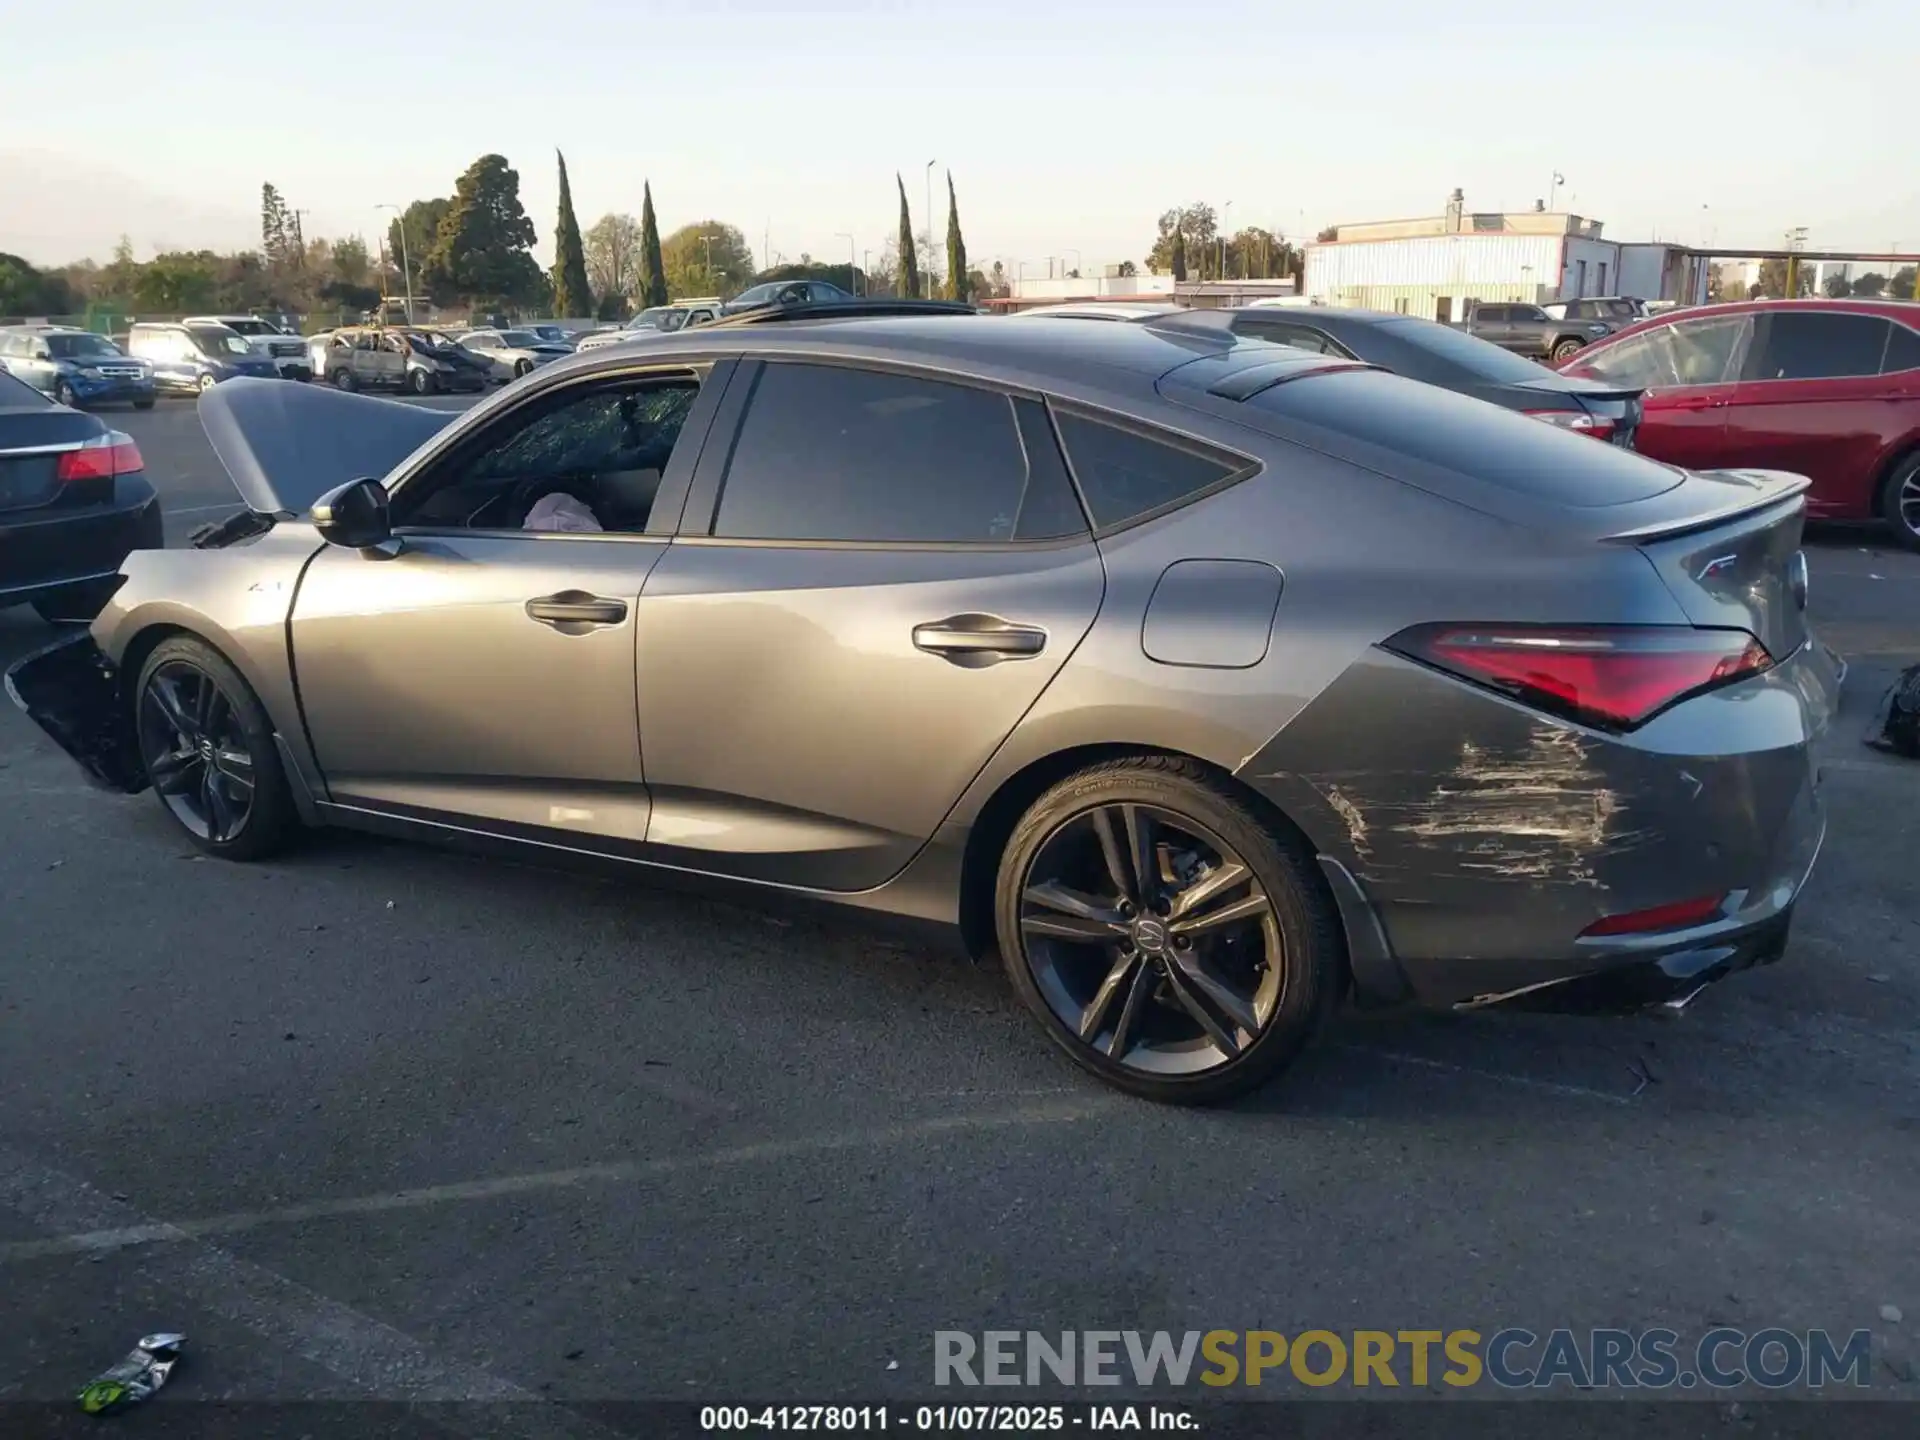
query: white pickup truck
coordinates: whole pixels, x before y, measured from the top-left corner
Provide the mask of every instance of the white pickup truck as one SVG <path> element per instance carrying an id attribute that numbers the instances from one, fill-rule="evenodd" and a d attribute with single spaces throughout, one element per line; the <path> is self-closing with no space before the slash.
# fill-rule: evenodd
<path id="1" fill-rule="evenodd" d="M 287 332 L 272 322 L 253 315 L 211 315 L 188 318 L 185 324 L 217 324 L 226 326 L 246 338 L 256 354 L 273 361 L 281 378 L 308 381 L 313 374 L 305 340 L 301 336 Z"/>

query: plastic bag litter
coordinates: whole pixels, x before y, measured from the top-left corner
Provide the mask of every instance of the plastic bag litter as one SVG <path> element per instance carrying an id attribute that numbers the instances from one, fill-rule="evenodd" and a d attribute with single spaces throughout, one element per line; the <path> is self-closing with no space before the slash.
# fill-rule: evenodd
<path id="1" fill-rule="evenodd" d="M 1882 701 L 1875 730 L 1868 743 L 1877 748 L 1909 758 L 1920 759 L 1920 664 L 1903 670 Z"/>
<path id="2" fill-rule="evenodd" d="M 530 509 L 523 524 L 523 530 L 571 533 L 592 533 L 604 530 L 590 508 L 569 494 L 554 492 L 541 497 Z"/>
<path id="3" fill-rule="evenodd" d="M 142 1402 L 166 1383 L 176 1364 L 186 1336 L 176 1333 L 157 1333 L 144 1336 L 124 1359 L 88 1383 L 77 1396 L 81 1410 L 90 1414 L 104 1414 Z"/>

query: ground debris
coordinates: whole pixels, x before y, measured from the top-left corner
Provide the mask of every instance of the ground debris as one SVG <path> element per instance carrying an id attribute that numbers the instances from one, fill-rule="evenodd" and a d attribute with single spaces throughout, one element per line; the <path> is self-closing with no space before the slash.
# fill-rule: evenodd
<path id="1" fill-rule="evenodd" d="M 1920 759 L 1920 665 L 1913 665 L 1902 671 L 1881 702 L 1875 726 L 1866 743 L 1873 747 L 1912 759 Z"/>
<path id="2" fill-rule="evenodd" d="M 106 1414 L 144 1401 L 165 1384 L 178 1361 L 186 1337 L 180 1333 L 160 1332 L 143 1336 L 124 1359 L 88 1383 L 79 1393 L 77 1399 L 81 1409 L 90 1414 Z"/>

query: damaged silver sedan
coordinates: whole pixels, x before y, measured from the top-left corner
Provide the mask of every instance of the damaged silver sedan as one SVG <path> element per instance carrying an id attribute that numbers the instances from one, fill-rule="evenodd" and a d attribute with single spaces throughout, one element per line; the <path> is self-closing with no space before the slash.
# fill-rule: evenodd
<path id="1" fill-rule="evenodd" d="M 90 634 L 23 661 L 8 676 L 16 700 L 105 787 L 154 791 L 202 849 L 241 861 L 270 853 L 303 826 L 342 825 L 835 903 L 933 926 L 1001 959 L 1026 1007 L 1076 1063 L 1133 1094 L 1195 1104 L 1246 1092 L 1296 1057 L 1341 997 L 1453 1007 L 1505 1002 L 1588 1010 L 1680 1003 L 1720 977 L 1778 958 L 1825 827 L 1811 750 L 1838 689 L 1835 662 L 1807 630 L 1801 477 L 1681 471 L 1362 365 L 1166 321 L 1013 326 L 972 315 L 795 310 L 768 324 L 714 326 L 593 352 L 542 370 L 458 419 L 384 400 L 236 380 L 201 400 L 206 429 L 249 509 L 183 551 L 136 552 Z"/>

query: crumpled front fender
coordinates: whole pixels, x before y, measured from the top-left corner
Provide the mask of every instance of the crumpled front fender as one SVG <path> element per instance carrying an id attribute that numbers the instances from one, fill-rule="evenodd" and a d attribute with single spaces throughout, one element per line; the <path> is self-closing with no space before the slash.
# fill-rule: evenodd
<path id="1" fill-rule="evenodd" d="M 134 794 L 146 789 L 150 783 L 134 732 L 130 708 L 117 671 L 89 635 L 84 633 L 64 638 L 15 662 L 5 673 L 7 695 L 78 764 L 95 785 L 114 792 Z"/>

